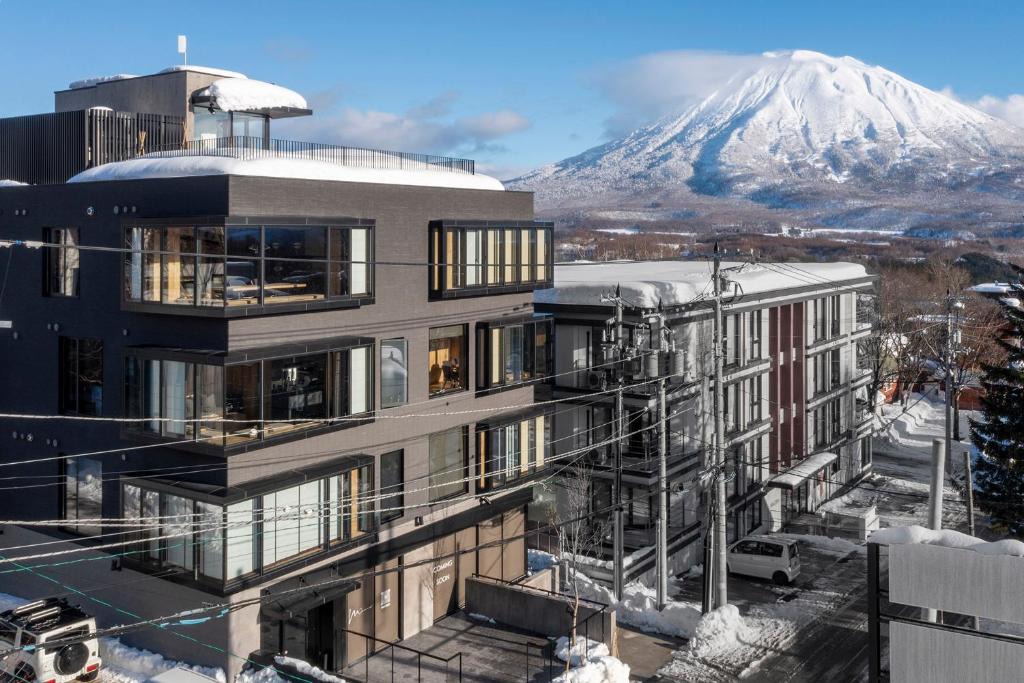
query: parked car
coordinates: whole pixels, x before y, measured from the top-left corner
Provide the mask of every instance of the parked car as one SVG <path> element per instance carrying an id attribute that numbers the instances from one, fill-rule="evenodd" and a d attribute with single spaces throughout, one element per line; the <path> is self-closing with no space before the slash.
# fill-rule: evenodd
<path id="1" fill-rule="evenodd" d="M 727 564 L 729 572 L 767 579 L 779 585 L 788 585 L 800 574 L 800 562 L 798 544 L 793 540 L 759 535 L 747 537 L 732 544 L 728 550 Z"/>
<path id="2" fill-rule="evenodd" d="M 96 680 L 101 667 L 95 619 L 77 606 L 72 606 L 64 598 L 49 598 L 25 604 L 0 613 L 0 650 L 19 649 L 0 660 L 0 683 L 65 683 L 76 680 L 86 682 Z M 36 647 L 24 649 L 28 644 Z M 47 648 L 47 643 L 55 644 Z"/>

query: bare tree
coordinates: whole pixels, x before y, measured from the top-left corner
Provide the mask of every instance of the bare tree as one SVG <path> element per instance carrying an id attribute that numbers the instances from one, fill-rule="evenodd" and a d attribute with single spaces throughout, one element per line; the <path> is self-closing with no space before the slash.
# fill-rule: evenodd
<path id="1" fill-rule="evenodd" d="M 577 636 L 582 585 L 581 579 L 583 559 L 593 556 L 601 547 L 605 532 L 605 510 L 594 510 L 593 483 L 592 470 L 586 457 L 581 457 L 565 468 L 560 479 L 557 509 L 563 519 L 556 519 L 553 513 L 551 523 L 557 534 L 561 565 L 564 571 L 563 581 L 571 598 L 571 626 L 569 648 L 565 669 L 568 674 Z"/>

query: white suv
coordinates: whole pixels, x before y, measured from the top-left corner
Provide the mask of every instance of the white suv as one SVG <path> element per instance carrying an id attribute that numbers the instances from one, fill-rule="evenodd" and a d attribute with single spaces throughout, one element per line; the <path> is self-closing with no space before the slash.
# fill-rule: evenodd
<path id="1" fill-rule="evenodd" d="M 0 650 L 18 649 L 0 660 L 0 683 L 66 683 L 70 681 L 92 681 L 97 678 L 101 666 L 94 618 L 61 598 L 46 598 L 0 613 Z M 53 647 L 47 647 L 47 643 L 54 643 Z"/>
<path id="2" fill-rule="evenodd" d="M 790 584 L 800 573 L 800 560 L 797 542 L 795 540 L 756 535 L 745 538 L 729 546 L 727 564 L 730 572 L 768 579 L 779 585 Z"/>

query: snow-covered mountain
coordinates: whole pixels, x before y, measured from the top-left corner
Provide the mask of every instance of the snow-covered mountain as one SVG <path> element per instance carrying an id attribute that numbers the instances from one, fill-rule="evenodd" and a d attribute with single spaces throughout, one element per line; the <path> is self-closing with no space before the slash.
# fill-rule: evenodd
<path id="1" fill-rule="evenodd" d="M 741 198 L 774 208 L 829 207 L 831 217 L 869 203 L 875 194 L 957 192 L 995 182 L 1013 194 L 1024 163 L 1024 130 L 912 82 L 888 70 L 848 57 L 834 58 L 814 51 L 766 52 L 755 71 L 735 75 L 704 100 L 629 135 L 508 182 L 510 188 L 535 190 L 540 209 L 588 209 L 652 205 L 668 211 L 689 208 L 682 199 L 689 195 Z"/>

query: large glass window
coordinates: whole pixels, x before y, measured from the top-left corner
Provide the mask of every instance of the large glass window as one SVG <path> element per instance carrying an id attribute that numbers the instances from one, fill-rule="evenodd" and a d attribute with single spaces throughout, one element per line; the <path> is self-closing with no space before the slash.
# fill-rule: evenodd
<path id="1" fill-rule="evenodd" d="M 99 535 L 101 531 L 103 488 L 102 465 L 99 460 L 77 457 L 64 459 L 64 518 L 67 522 L 65 528 L 84 535 Z"/>
<path id="2" fill-rule="evenodd" d="M 60 368 L 59 404 L 61 413 L 94 416 L 102 415 L 103 373 L 103 345 L 101 340 L 59 337 Z"/>
<path id="3" fill-rule="evenodd" d="M 45 268 L 45 294 L 50 296 L 79 297 L 80 266 L 80 253 L 78 247 L 79 241 L 77 228 L 52 228 L 45 231 L 44 240 L 50 244 L 56 244 L 60 247 L 46 247 L 44 256 Z"/>
<path id="4" fill-rule="evenodd" d="M 272 305 L 318 301 L 330 298 L 366 297 L 372 292 L 372 235 L 369 227 L 283 226 L 167 226 L 127 228 L 125 232 L 124 301 L 192 306 L 225 306 Z"/>
<path id="5" fill-rule="evenodd" d="M 380 363 L 381 383 L 381 408 L 388 408 L 403 405 L 408 402 L 408 384 L 407 341 L 403 339 L 391 339 L 381 341 Z"/>
<path id="6" fill-rule="evenodd" d="M 466 491 L 466 428 L 457 428 L 438 434 L 434 434 L 429 437 L 429 501 L 434 502 L 458 495 Z"/>
<path id="7" fill-rule="evenodd" d="M 499 487 L 533 473 L 544 466 L 545 461 L 551 457 L 551 419 L 545 415 L 538 415 L 498 426 L 490 427 L 486 425 L 479 426 L 477 432 L 477 458 L 481 462 L 478 489 L 487 490 Z"/>
<path id="8" fill-rule="evenodd" d="M 404 450 L 397 450 L 382 455 L 380 459 L 380 488 L 381 502 L 380 509 L 382 522 L 400 518 L 403 514 L 404 494 Z"/>
<path id="9" fill-rule="evenodd" d="M 453 325 L 430 329 L 428 361 L 429 375 L 429 392 L 431 396 L 466 389 L 466 375 L 468 371 L 468 345 L 465 325 Z"/>
<path id="10" fill-rule="evenodd" d="M 128 430 L 153 434 L 176 440 L 193 440 L 229 446 L 331 423 L 329 419 L 366 413 L 372 409 L 373 372 L 370 346 L 358 346 L 349 349 L 223 366 L 129 355 L 125 367 L 125 408 Z"/>
<path id="11" fill-rule="evenodd" d="M 520 323 L 484 323 L 477 326 L 477 389 L 485 389 L 516 386 L 528 381 L 541 379 L 551 375 L 550 362 L 551 319 L 538 319 Z"/>
<path id="12" fill-rule="evenodd" d="M 431 288 L 434 294 L 491 287 L 550 282 L 552 276 L 551 261 L 551 225 L 542 223 L 514 224 L 505 227 L 481 228 L 436 221 L 431 227 L 430 248 L 430 260 L 432 265 Z"/>

